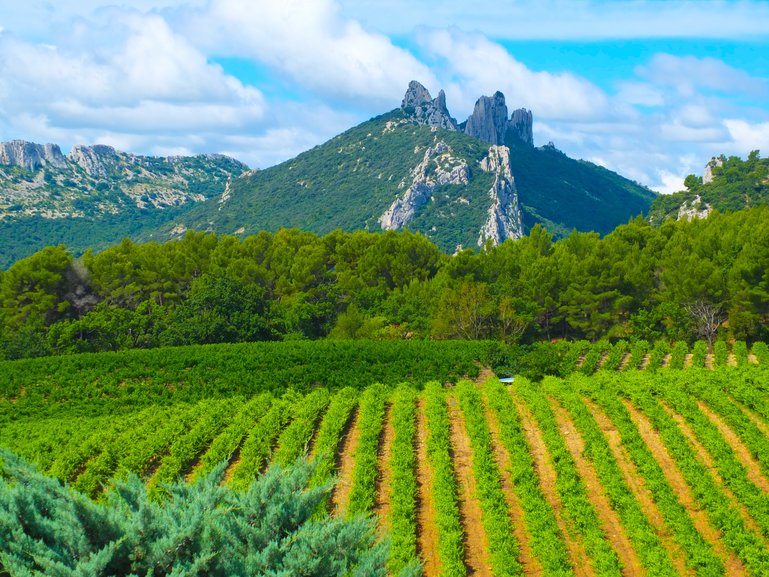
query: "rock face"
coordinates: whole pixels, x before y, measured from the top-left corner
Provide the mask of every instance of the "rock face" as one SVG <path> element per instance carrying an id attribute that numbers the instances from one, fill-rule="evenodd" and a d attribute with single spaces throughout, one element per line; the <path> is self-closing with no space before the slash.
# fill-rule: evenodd
<path id="1" fill-rule="evenodd" d="M 74 163 L 81 167 L 89 176 L 102 178 L 108 175 L 108 167 L 117 165 L 118 159 L 118 153 L 113 147 L 105 145 L 84 146 L 80 145 L 75 145 L 67 156 L 69 161 Z"/>
<path id="2" fill-rule="evenodd" d="M 458 125 L 447 109 L 445 94 L 442 89 L 434 100 L 427 89 L 417 81 L 411 81 L 400 106 L 407 118 L 420 124 L 438 128 L 463 131 L 467 134 L 493 145 L 504 145 L 506 138 L 516 138 L 533 147 L 533 121 L 532 112 L 523 108 L 515 110 L 509 119 L 504 95 L 498 91 L 492 96 L 482 96 L 477 100 L 473 112 L 464 124 Z"/>
<path id="3" fill-rule="evenodd" d="M 517 138 L 533 147 L 533 119 L 532 112 L 524 108 L 513 110 L 513 112 L 507 126 L 507 135 Z"/>
<path id="4" fill-rule="evenodd" d="M 508 120 L 507 116 L 508 112 L 504 95 L 500 92 L 496 92 L 492 97 L 481 96 L 476 103 L 473 112 L 465 124 L 465 132 L 469 135 L 480 139 L 493 145 L 500 145 L 505 143 L 506 138 L 516 138 L 533 147 L 533 120 L 531 111 L 522 108 L 514 111 Z"/>
<path id="5" fill-rule="evenodd" d="M 467 120 L 464 133 L 494 145 L 503 144 L 507 130 L 507 109 L 504 95 L 498 91 L 492 97 L 482 96 L 477 100 L 472 114 Z"/>
<path id="6" fill-rule="evenodd" d="M 29 170 L 36 170 L 44 166 L 51 166 L 60 168 L 66 166 L 66 160 L 57 144 L 46 144 L 42 145 L 21 140 L 12 140 L 14 141 L 0 143 L 0 164 L 16 166 Z"/>
<path id="7" fill-rule="evenodd" d="M 708 203 L 703 203 L 700 195 L 696 195 L 691 202 L 684 201 L 679 208 L 677 216 L 677 220 L 685 219 L 689 221 L 696 219 L 706 219 L 713 209 Z"/>
<path id="8" fill-rule="evenodd" d="M 490 239 L 493 245 L 499 244 L 508 238 L 517 239 L 523 236 L 522 216 L 518 200 L 517 192 L 510 164 L 510 149 L 506 146 L 492 145 L 489 149 L 488 155 L 480 162 L 480 167 L 483 171 L 495 174 L 495 180 L 489 192 L 491 203 L 488 212 L 488 217 L 480 232 L 477 244 L 483 247 Z"/>
<path id="9" fill-rule="evenodd" d="M 417 81 L 411 81 L 405 95 L 401 105 L 402 110 L 415 121 L 420 124 L 451 130 L 457 130 L 457 124 L 455 119 L 451 117 L 447 109 L 444 90 L 440 90 L 438 97 L 433 99 L 427 89 Z"/>
<path id="10" fill-rule="evenodd" d="M 707 184 L 713 181 L 714 178 L 713 171 L 714 168 L 723 166 L 723 160 L 720 158 L 714 158 L 709 161 L 705 167 L 703 178 L 703 184 Z"/>
<path id="11" fill-rule="evenodd" d="M 412 182 L 406 192 L 395 200 L 379 219 L 380 227 L 385 230 L 398 230 L 411 221 L 418 211 L 431 200 L 432 194 L 436 187 L 448 184 L 460 185 L 467 184 L 470 174 L 468 166 L 465 160 L 456 158 L 452 155 L 452 149 L 444 142 L 439 140 L 434 147 L 427 147 L 422 160 L 411 172 Z"/>

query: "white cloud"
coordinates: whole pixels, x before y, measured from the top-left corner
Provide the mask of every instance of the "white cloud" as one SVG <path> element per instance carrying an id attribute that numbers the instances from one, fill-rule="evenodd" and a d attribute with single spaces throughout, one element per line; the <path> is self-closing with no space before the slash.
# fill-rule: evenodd
<path id="1" fill-rule="evenodd" d="M 186 21 L 191 37 L 213 53 L 250 58 L 265 64 L 296 82 L 304 88 L 325 96 L 353 101 L 364 109 L 389 103 L 401 96 L 411 79 L 418 78 L 431 83 L 433 76 L 429 69 L 409 52 L 394 45 L 388 36 L 365 30 L 359 22 L 342 16 L 338 5 L 332 0 L 284 0 L 277 2 L 270 0 L 212 0 L 208 7 Z"/>
<path id="2" fill-rule="evenodd" d="M 475 101 L 481 93 L 489 95 L 498 90 L 505 94 L 508 108 L 524 107 L 535 110 L 538 116 L 546 118 L 571 118 L 580 119 L 597 117 L 605 113 L 608 103 L 606 95 L 597 87 L 584 79 L 569 73 L 555 73 L 533 71 L 517 60 L 503 47 L 482 35 L 466 33 L 454 28 L 449 30 L 423 29 L 416 39 L 428 59 L 435 60 L 444 73 L 440 77 L 444 84 L 450 107 L 455 106 L 463 114 L 471 112 Z"/>
<path id="3" fill-rule="evenodd" d="M 691 56 L 678 56 L 662 53 L 654 56 L 648 64 L 637 67 L 636 72 L 639 76 L 658 86 L 673 86 L 681 96 L 689 97 L 695 94 L 698 88 L 702 88 L 731 93 L 745 93 L 757 95 L 767 94 L 767 81 L 752 77 L 743 71 L 732 67 L 718 59 L 708 57 L 702 58 Z"/>
<path id="4" fill-rule="evenodd" d="M 756 149 L 764 151 L 765 155 L 769 152 L 769 122 L 757 123 L 752 123 L 739 119 L 729 119 L 724 121 L 725 126 L 729 131 L 738 151 L 739 155 Z"/>

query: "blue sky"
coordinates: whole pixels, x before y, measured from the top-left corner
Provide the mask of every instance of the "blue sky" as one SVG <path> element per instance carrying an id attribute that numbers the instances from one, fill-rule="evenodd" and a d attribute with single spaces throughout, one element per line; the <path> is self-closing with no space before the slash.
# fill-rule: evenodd
<path id="1" fill-rule="evenodd" d="M 551 142 L 571 156 L 591 160 L 664 193 L 679 189 L 686 174 L 700 173 L 711 155 L 745 155 L 754 148 L 769 153 L 769 1 L 645 0 L 590 1 L 586 0 L 502 0 L 480 7 L 465 1 L 281 0 L 81 0 L 77 2 L 31 1 L 9 4 L 0 9 L 0 140 L 20 139 L 59 143 L 65 151 L 75 144 L 105 143 L 136 154 L 227 153 L 259 169 L 283 161 L 370 117 L 398 106 L 409 80 L 418 79 L 435 94 L 443 87 L 451 113 L 461 121 L 469 115 L 478 96 L 502 90 L 509 108 L 525 107 L 533 110 L 535 145 Z"/>

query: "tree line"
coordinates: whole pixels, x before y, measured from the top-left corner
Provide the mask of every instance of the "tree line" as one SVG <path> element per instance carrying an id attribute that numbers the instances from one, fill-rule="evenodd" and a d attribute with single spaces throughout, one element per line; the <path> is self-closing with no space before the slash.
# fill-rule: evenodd
<path id="1" fill-rule="evenodd" d="M 769 338 L 769 210 L 763 207 L 687 221 L 667 221 L 655 228 L 639 216 L 602 238 L 596 233 L 574 232 L 560 240 L 537 225 L 526 238 L 447 256 L 426 238 L 413 232 L 332 232 L 324 236 L 292 229 L 240 238 L 191 231 L 177 241 L 138 244 L 127 239 L 97 254 L 89 251 L 76 259 L 64 246 L 48 247 L 0 272 L 0 356 L 5 358 L 176 345 L 250 341 L 335 338 L 496 339 L 511 343 L 529 343 L 547 339 L 708 341 L 736 339 L 750 342 Z"/>

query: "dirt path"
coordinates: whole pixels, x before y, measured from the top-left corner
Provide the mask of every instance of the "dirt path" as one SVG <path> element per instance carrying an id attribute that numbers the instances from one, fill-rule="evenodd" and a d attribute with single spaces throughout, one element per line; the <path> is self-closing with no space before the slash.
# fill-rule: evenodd
<path id="1" fill-rule="evenodd" d="M 337 462 L 338 480 L 334 488 L 332 495 L 332 500 L 333 509 L 336 515 L 341 516 L 345 513 L 349 499 L 355 462 L 354 456 L 358 446 L 360 433 L 359 420 L 359 411 L 356 407 L 355 413 L 340 445 L 340 450 L 336 458 Z"/>
<path id="2" fill-rule="evenodd" d="M 480 372 L 478 376 L 472 381 L 477 385 L 481 385 L 491 379 L 496 377 L 495 373 L 488 367 L 483 367 Z"/>
<path id="3" fill-rule="evenodd" d="M 597 512 L 603 528 L 613 549 L 617 552 L 622 568 L 622 574 L 628 576 L 645 575 L 646 571 L 637 554 L 622 524 L 618 514 L 612 507 L 605 493 L 595 468 L 583 455 L 584 447 L 584 441 L 567 411 L 552 399 L 549 399 L 555 414 L 559 429 L 566 445 L 574 460 L 578 474 L 586 485 L 588 497 Z"/>
<path id="4" fill-rule="evenodd" d="M 646 487 L 643 479 L 623 445 L 621 436 L 611 420 L 589 399 L 583 400 L 601 429 L 627 484 L 650 522 L 679 575 L 694 575 L 694 571 L 687 567 L 684 551 L 674 540 L 654 499 L 650 490 Z"/>
<path id="5" fill-rule="evenodd" d="M 519 399 L 513 396 L 513 400 L 521 418 L 524 431 L 529 448 L 545 499 L 549 502 L 554 511 L 557 523 L 566 545 L 570 561 L 576 577 L 593 577 L 595 573 L 580 537 L 573 532 L 567 525 L 562 514 L 563 507 L 556 489 L 557 475 L 541 432 L 527 406 Z"/>
<path id="6" fill-rule="evenodd" d="M 482 511 L 480 502 L 477 496 L 477 488 L 473 468 L 473 454 L 463 417 L 459 409 L 456 398 L 448 395 L 447 400 L 454 467 L 458 483 L 458 495 L 461 520 L 463 525 L 465 541 L 465 562 L 470 576 L 491 577 L 492 573 L 488 553 L 488 541 L 482 522 Z"/>
<path id="7" fill-rule="evenodd" d="M 624 371 L 627 367 L 632 357 L 630 352 L 626 351 L 623 355 L 618 367 L 619 372 L 620 371 Z"/>
<path id="8" fill-rule="evenodd" d="M 750 451 L 744 444 L 737 434 L 714 412 L 703 401 L 699 401 L 698 405 L 700 409 L 716 426 L 722 435 L 734 452 L 741 464 L 745 467 L 749 480 L 766 493 L 769 493 L 769 479 L 763 474 L 760 463 L 754 458 Z"/>
<path id="9" fill-rule="evenodd" d="M 425 577 L 437 577 L 440 573 L 440 562 L 438 554 L 438 537 L 433 496 L 433 475 L 429 463 L 427 452 L 427 424 L 424 409 L 424 399 L 420 396 L 417 406 L 417 424 L 416 439 L 417 461 L 418 502 L 417 519 L 417 529 L 419 553 L 423 563 L 423 572 Z"/>
<path id="10" fill-rule="evenodd" d="M 386 406 L 385 423 L 381 435 L 377 467 L 379 472 L 377 481 L 376 500 L 374 509 L 379 521 L 380 530 L 387 531 L 391 523 L 391 502 L 392 480 L 392 470 L 390 465 L 390 461 L 395 433 L 392 421 L 392 405 L 391 403 Z"/>
<path id="11" fill-rule="evenodd" d="M 748 574 L 739 559 L 725 548 L 718 531 L 711 524 L 707 515 L 696 500 L 691 490 L 675 462 L 671 457 L 660 436 L 646 417 L 627 400 L 622 400 L 626 407 L 643 440 L 652 454 L 659 464 L 668 482 L 678 497 L 679 503 L 685 508 L 697 530 L 712 547 L 724 564 L 726 575 L 732 577 L 742 576 Z"/>
<path id="12" fill-rule="evenodd" d="M 234 472 L 239 465 L 240 464 L 242 447 L 246 440 L 247 436 L 245 436 L 241 442 L 236 450 L 235 450 L 228 463 L 223 480 L 223 484 L 227 484 L 233 479 Z"/>
<path id="13" fill-rule="evenodd" d="M 769 547 L 769 543 L 763 535 L 760 528 L 750 514 L 746 506 L 740 502 L 736 496 L 728 487 L 721 476 L 710 453 L 706 449 L 697 438 L 695 433 L 682 416 L 676 412 L 664 402 L 659 403 L 668 414 L 679 426 L 682 432 L 694 450 L 697 458 L 708 470 L 716 484 L 726 497 L 733 508 L 737 510 L 748 528 Z"/>
<path id="14" fill-rule="evenodd" d="M 510 455 L 502 443 L 499 425 L 496 416 L 484 402 L 484 411 L 489 425 L 496 462 L 499 468 L 502 479 L 502 487 L 506 500 L 515 535 L 520 547 L 520 560 L 523 570 L 523 574 L 527 576 L 539 576 L 543 574 L 543 568 L 534 555 L 531 546 L 531 538 L 524 519 L 524 511 L 519 498 L 514 489 L 511 473 L 511 462 Z"/>

